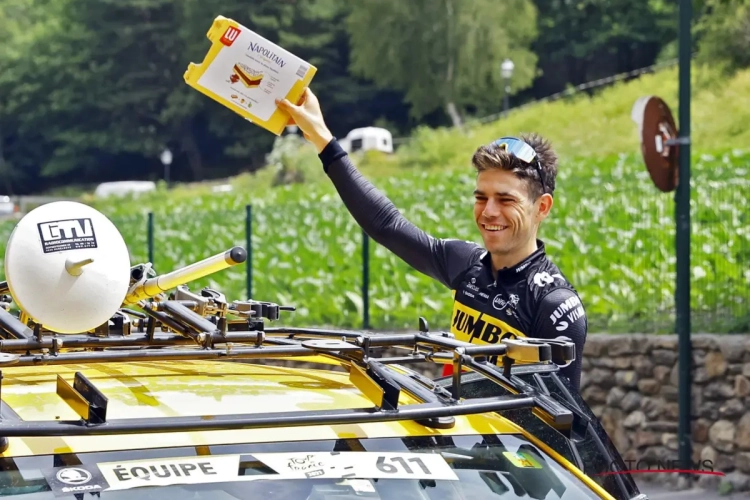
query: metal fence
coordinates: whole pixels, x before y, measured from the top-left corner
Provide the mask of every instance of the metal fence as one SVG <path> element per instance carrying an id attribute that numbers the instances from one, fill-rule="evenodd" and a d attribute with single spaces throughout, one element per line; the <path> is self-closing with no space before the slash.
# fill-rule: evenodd
<path id="1" fill-rule="evenodd" d="M 226 210 L 137 215 L 111 218 L 126 239 L 133 263 L 152 262 L 158 273 L 165 273 L 240 244 L 248 250 L 248 262 L 190 284 L 192 290 L 207 286 L 219 289 L 231 300 L 249 297 L 298 307 L 282 319 L 291 324 L 389 329 L 414 328 L 422 315 L 436 328 L 448 328 L 451 302 L 450 291 L 413 270 L 364 234 L 338 200 L 327 203 L 306 202 L 244 207 Z M 556 201 L 556 214 L 544 223 L 540 237 L 546 242 L 549 254 L 580 292 L 588 311 L 590 331 L 633 332 L 674 332 L 675 237 L 673 195 L 659 193 L 649 187 L 623 187 L 613 183 L 580 185 L 565 179 L 564 196 Z M 691 279 L 692 326 L 695 332 L 750 332 L 750 214 L 744 208 L 750 183 L 729 179 L 722 181 L 695 181 L 692 210 Z M 443 202 L 440 218 L 423 206 L 403 207 L 405 216 L 436 236 L 476 239 L 470 208 L 464 199 Z M 0 223 L 0 250 L 4 247 L 15 221 Z"/>

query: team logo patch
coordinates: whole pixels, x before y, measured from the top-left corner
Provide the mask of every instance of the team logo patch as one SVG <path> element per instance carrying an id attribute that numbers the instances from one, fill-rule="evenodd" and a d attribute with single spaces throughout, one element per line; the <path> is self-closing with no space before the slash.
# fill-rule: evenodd
<path id="1" fill-rule="evenodd" d="M 502 294 L 497 294 L 493 300 L 492 304 L 495 309 L 499 310 L 503 310 L 509 305 L 512 307 L 516 307 L 519 301 L 519 296 L 515 294 L 510 294 L 509 298 L 505 299 Z"/>
<path id="2" fill-rule="evenodd" d="M 560 280 L 565 281 L 561 274 L 555 273 L 556 274 L 551 274 L 547 272 L 539 272 L 534 275 L 533 280 L 534 284 L 540 287 L 544 287 L 548 284 L 552 284 L 556 278 Z"/>

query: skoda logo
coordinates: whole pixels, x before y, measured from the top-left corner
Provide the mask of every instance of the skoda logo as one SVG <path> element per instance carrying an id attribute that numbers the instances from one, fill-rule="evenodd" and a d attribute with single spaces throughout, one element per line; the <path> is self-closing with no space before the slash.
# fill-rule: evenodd
<path id="1" fill-rule="evenodd" d="M 66 468 L 57 472 L 56 477 L 60 482 L 70 485 L 81 485 L 89 482 L 93 478 L 90 472 L 84 469 L 75 467 L 73 468 Z"/>

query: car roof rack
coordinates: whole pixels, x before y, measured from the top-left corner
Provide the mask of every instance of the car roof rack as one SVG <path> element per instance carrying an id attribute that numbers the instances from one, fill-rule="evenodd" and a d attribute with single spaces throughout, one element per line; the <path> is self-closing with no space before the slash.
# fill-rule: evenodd
<path id="1" fill-rule="evenodd" d="M 585 471 L 599 472 L 603 463 L 625 471 L 625 465 L 586 403 L 558 376 L 560 368 L 576 360 L 575 346 L 566 336 L 553 339 L 507 338 L 494 345 L 477 345 L 456 340 L 450 332 L 430 332 L 426 321 L 420 317 L 417 333 L 381 334 L 346 330 L 266 326 L 294 307 L 248 299 L 228 301 L 222 292 L 206 287 L 194 293 L 185 284 L 225 268 L 215 256 L 155 278 L 151 263 L 132 266 L 130 288 L 122 307 L 105 323 L 90 331 L 62 335 L 46 329 L 21 311 L 17 316 L 9 312 L 12 300 L 8 284 L 0 281 L 0 453 L 5 452 L 12 437 L 69 436 L 158 433 L 386 422 L 411 420 L 430 428 L 447 429 L 455 425 L 455 416 L 498 412 L 514 422 L 521 411 L 534 413 L 543 429 L 529 430 L 527 425 L 521 425 L 542 443 L 541 435 L 550 432 L 564 436 L 567 444 L 549 446 L 565 455 L 569 455 Z M 82 372 L 75 372 L 72 384 L 58 373 L 56 392 L 80 418 L 76 420 L 24 421 L 2 398 L 2 370 L 6 367 L 116 362 L 178 360 L 269 360 L 280 359 L 339 364 L 348 371 L 350 381 L 374 404 L 371 408 L 126 419 L 108 418 L 108 399 Z M 424 363 L 433 365 L 453 364 L 453 377 L 433 380 L 408 367 Z M 586 434 L 593 438 L 599 462 L 592 464 L 582 461 L 575 450 Z M 621 491 L 637 491 L 631 478 L 616 474 L 613 479 Z M 244 249 L 236 246 L 225 253 L 239 257 L 226 260 L 241 263 Z M 465 397 L 478 380 L 484 384 L 477 397 Z M 399 404 L 402 391 L 418 401 L 414 404 Z M 403 355 L 392 356 L 393 350 L 404 350 Z"/>
<path id="2" fill-rule="evenodd" d="M 426 320 L 420 317 L 420 332 L 411 334 L 379 334 L 330 329 L 266 327 L 264 321 L 278 319 L 279 311 L 294 309 L 267 302 L 238 301 L 228 304 L 221 294 L 206 288 L 198 296 L 181 284 L 170 299 L 159 301 L 151 299 L 140 301 L 143 312 L 123 309 L 98 331 L 61 335 L 45 331 L 39 324 L 29 327 L 4 309 L 0 310 L 0 400 L 2 395 L 2 367 L 114 362 L 184 360 L 293 359 L 320 356 L 338 362 L 348 370 L 350 380 L 373 404 L 372 408 L 131 419 L 111 419 L 107 417 L 107 397 L 80 372 L 76 372 L 72 384 L 58 374 L 57 393 L 81 418 L 74 421 L 26 421 L 6 411 L 0 421 L 0 441 L 12 437 L 91 435 L 241 429 L 268 427 L 359 423 L 412 420 L 434 428 L 451 428 L 455 423 L 455 416 L 528 408 L 557 429 L 572 425 L 573 415 L 569 409 L 513 374 L 518 369 L 542 373 L 557 370 L 575 358 L 574 344 L 568 340 L 506 339 L 498 345 L 476 345 L 456 340 L 448 333 L 429 333 Z M 505 395 L 486 398 L 461 398 L 461 378 L 471 370 L 505 388 Z M 404 366 L 412 363 L 447 363 L 454 366 L 453 385 L 448 389 Z M 402 357 L 376 357 L 376 352 L 387 348 L 408 350 Z M 416 399 L 418 404 L 398 405 L 402 390 Z M 503 367 L 493 364 L 498 356 L 503 356 Z M 233 312 L 240 319 L 228 319 Z"/>
<path id="3" fill-rule="evenodd" d="M 575 360 L 575 345 L 568 339 L 505 339 L 496 345 L 476 345 L 456 340 L 451 333 L 430 333 L 425 320 L 421 317 L 417 334 L 378 334 L 331 329 L 267 327 L 266 322 L 278 320 L 282 311 L 294 311 L 294 307 L 252 300 L 227 301 L 225 295 L 209 287 L 194 293 L 184 284 L 217 271 L 214 257 L 157 277 L 149 277 L 154 273 L 150 263 L 131 267 L 131 287 L 122 307 L 106 323 L 91 331 L 60 335 L 31 320 L 22 310 L 18 317 L 8 311 L 11 300 L 8 283 L 0 283 L 0 402 L 2 398 L 2 369 L 6 367 L 115 362 L 179 360 L 255 360 L 308 358 L 338 361 L 349 373 L 349 379 L 373 404 L 372 408 L 131 419 L 112 419 L 107 416 L 108 398 L 79 371 L 71 383 L 58 374 L 56 392 L 81 418 L 73 421 L 25 421 L 6 405 L 0 421 L 0 450 L 9 437 L 58 436 L 152 433 L 413 420 L 431 428 L 449 428 L 455 425 L 455 416 L 529 408 L 555 429 L 570 429 L 574 419 L 572 411 L 542 391 L 520 379 L 514 372 L 548 373 Z M 503 388 L 503 396 L 464 399 L 461 393 L 463 375 L 473 371 Z M 406 367 L 415 363 L 453 363 L 453 385 L 448 389 Z M 384 349 L 405 349 L 404 356 L 389 357 L 375 356 Z M 417 404 L 399 405 L 402 390 L 417 400 Z M 243 257 L 245 249 L 234 247 L 226 253 Z M 495 364 L 502 355 L 502 367 Z"/>

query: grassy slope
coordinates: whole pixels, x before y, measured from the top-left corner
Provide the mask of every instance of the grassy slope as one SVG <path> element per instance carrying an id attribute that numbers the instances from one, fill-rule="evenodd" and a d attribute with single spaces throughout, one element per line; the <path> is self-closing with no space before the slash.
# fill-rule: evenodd
<path id="1" fill-rule="evenodd" d="M 633 103 L 640 97 L 646 95 L 658 95 L 667 101 L 678 121 L 678 69 L 672 68 L 625 83 L 619 83 L 590 98 L 583 94 L 567 100 L 536 104 L 512 113 L 508 118 L 477 127 L 467 137 L 450 130 L 423 130 L 416 134 L 417 140 L 411 149 L 399 152 L 402 163 L 447 167 L 465 164 L 476 146 L 503 135 L 534 131 L 550 137 L 563 160 L 562 170 L 566 170 L 564 160 L 579 157 L 603 157 L 639 151 L 638 138 L 630 115 Z M 693 74 L 692 133 L 695 148 L 700 151 L 713 151 L 717 149 L 746 148 L 750 142 L 750 129 L 747 125 L 750 114 L 750 71 L 743 72 L 728 82 L 723 82 L 710 71 L 697 67 Z M 589 174 L 588 169 L 583 165 L 583 171 L 572 173 Z"/>
<path id="2" fill-rule="evenodd" d="M 543 134 L 552 141 L 560 157 L 560 179 L 578 175 L 584 180 L 594 172 L 587 163 L 575 160 L 591 159 L 603 174 L 616 167 L 619 155 L 637 154 L 639 146 L 635 126 L 630 117 L 631 108 L 637 98 L 644 95 L 658 95 L 667 101 L 678 121 L 678 91 L 677 68 L 671 68 L 624 83 L 614 84 L 592 97 L 582 94 L 563 100 L 535 104 L 513 111 L 505 118 L 486 124 L 471 127 L 463 133 L 447 128 L 437 129 L 421 128 L 392 156 L 372 155 L 358 159 L 358 166 L 379 188 L 381 180 L 405 174 L 405 170 L 418 168 L 422 171 L 468 171 L 470 157 L 477 145 L 503 135 L 532 131 Z M 197 200 L 218 207 L 240 207 L 247 203 L 271 203 L 297 199 L 315 193 L 333 193 L 311 148 L 304 147 L 293 160 L 306 175 L 304 184 L 270 189 L 273 173 L 268 168 L 256 174 L 243 174 L 233 179 L 232 184 L 237 188 L 234 193 L 211 196 L 210 187 L 204 184 L 180 186 L 167 194 L 161 192 L 129 202 L 89 202 L 112 215 L 190 210 L 189 202 Z M 750 69 L 726 81 L 704 68 L 696 67 L 693 72 L 692 131 L 694 160 L 702 153 L 718 154 L 736 149 L 747 149 L 750 140 Z M 264 133 L 249 125 L 248 133 Z M 327 120 L 334 121 L 336 116 L 328 116 Z"/>
<path id="3" fill-rule="evenodd" d="M 370 155 L 357 161 L 364 173 L 395 202 L 414 223 L 437 236 L 477 239 L 470 216 L 473 178 L 467 162 L 476 145 L 503 135 L 532 130 L 552 139 L 561 157 L 559 189 L 554 215 L 542 232 L 553 257 L 580 289 L 590 313 L 593 330 L 671 329 L 673 232 L 671 195 L 658 194 L 650 185 L 637 153 L 638 141 L 629 110 L 640 95 L 657 94 L 666 100 L 677 115 L 677 72 L 673 69 L 609 88 L 593 98 L 581 96 L 565 101 L 539 104 L 513 112 L 508 118 L 460 132 L 453 130 L 421 130 L 393 156 Z M 291 160 L 305 175 L 305 183 L 270 189 L 271 170 L 234 179 L 235 192 L 212 196 L 206 187 L 185 187 L 131 201 L 94 203 L 118 224 L 137 262 L 146 260 L 146 211 L 156 212 L 155 263 L 161 273 L 244 242 L 244 205 L 253 203 L 253 298 L 294 304 L 301 309 L 287 319 L 298 324 L 332 324 L 355 327 L 361 324 L 361 284 L 360 232 L 339 202 L 310 147 L 303 147 Z M 746 200 L 726 183 L 710 184 L 706 180 L 741 179 L 735 186 L 748 192 L 748 154 L 725 154 L 750 144 L 750 71 L 718 86 L 711 73 L 697 70 L 694 77 L 693 124 L 696 220 L 693 256 L 694 272 L 693 300 L 696 307 L 717 311 L 735 320 L 743 306 L 732 302 L 733 295 L 719 290 L 724 285 L 740 293 L 748 287 L 742 263 L 750 260 L 746 219 L 737 219 L 737 203 L 746 211 Z M 417 314 L 425 316 L 438 328 L 445 328 L 451 297 L 435 283 L 411 270 L 378 245 L 371 247 L 371 320 L 376 327 L 415 327 Z M 230 298 L 243 295 L 246 273 L 242 266 L 192 284 L 219 286 Z M 712 329 L 703 315 L 700 328 Z"/>

